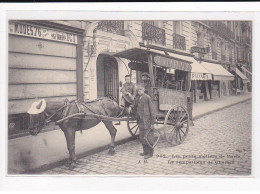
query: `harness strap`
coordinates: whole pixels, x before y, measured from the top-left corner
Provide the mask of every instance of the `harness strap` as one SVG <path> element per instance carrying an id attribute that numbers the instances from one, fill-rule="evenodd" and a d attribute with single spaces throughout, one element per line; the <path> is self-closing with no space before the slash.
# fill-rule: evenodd
<path id="1" fill-rule="evenodd" d="M 83 104 L 78 100 L 75 100 L 75 103 L 77 107 L 79 113 L 84 113 L 84 107 L 80 106 Z M 77 126 L 77 130 L 80 130 L 81 132 L 82 135 L 82 129 L 81 124 L 82 126 L 82 120 L 84 119 L 78 119 Z M 84 117 L 83 115 L 82 118 Z"/>

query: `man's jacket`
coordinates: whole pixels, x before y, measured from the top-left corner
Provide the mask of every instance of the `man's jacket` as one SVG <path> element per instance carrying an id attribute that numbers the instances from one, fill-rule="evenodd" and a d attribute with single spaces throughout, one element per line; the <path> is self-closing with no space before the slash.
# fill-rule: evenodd
<path id="1" fill-rule="evenodd" d="M 145 129 L 149 129 L 151 125 L 153 125 L 155 121 L 156 117 L 156 115 L 153 103 L 151 97 L 144 93 L 141 97 L 139 96 L 136 98 L 135 103 L 136 110 L 137 122 L 138 124 L 143 123 Z"/>

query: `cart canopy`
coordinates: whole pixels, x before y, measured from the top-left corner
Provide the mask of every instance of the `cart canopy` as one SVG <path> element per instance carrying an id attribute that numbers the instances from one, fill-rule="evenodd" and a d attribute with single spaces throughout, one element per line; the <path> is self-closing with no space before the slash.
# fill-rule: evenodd
<path id="1" fill-rule="evenodd" d="M 192 61 L 184 60 L 180 58 L 174 57 L 166 54 L 166 52 L 153 49 L 136 48 L 132 48 L 114 54 L 113 56 L 121 58 L 124 58 L 141 64 L 148 63 L 148 56 L 150 53 L 153 57 L 153 64 L 162 67 L 164 67 L 172 69 L 177 69 L 182 71 L 186 71 L 190 72 L 192 68 L 190 64 L 194 62 Z"/>

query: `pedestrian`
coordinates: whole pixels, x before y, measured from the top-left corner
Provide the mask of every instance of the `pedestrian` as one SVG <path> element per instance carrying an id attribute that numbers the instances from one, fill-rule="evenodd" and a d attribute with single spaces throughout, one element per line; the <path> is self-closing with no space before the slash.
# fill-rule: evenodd
<path id="1" fill-rule="evenodd" d="M 147 159 L 153 156 L 154 149 L 151 147 L 149 145 L 146 138 L 147 133 L 150 129 L 154 131 L 154 127 L 155 117 L 156 117 L 153 103 L 151 97 L 148 95 L 144 93 L 145 89 L 143 84 L 139 84 L 137 87 L 137 94 L 138 94 L 134 104 L 136 111 L 137 123 L 139 127 L 139 138 L 143 148 L 143 153 L 140 153 L 141 156 L 144 156 L 144 159 Z"/>

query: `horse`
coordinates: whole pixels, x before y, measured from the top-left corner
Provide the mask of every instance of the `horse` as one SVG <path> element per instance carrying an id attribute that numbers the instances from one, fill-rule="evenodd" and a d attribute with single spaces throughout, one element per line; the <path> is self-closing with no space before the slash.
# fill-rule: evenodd
<path id="1" fill-rule="evenodd" d="M 69 152 L 69 157 L 67 165 L 71 168 L 75 167 L 77 163 L 76 161 L 75 148 L 75 135 L 76 131 L 80 131 L 89 129 L 95 126 L 102 121 L 110 133 L 111 139 L 110 147 L 108 153 L 110 155 L 115 155 L 115 138 L 117 130 L 113 125 L 112 121 L 108 120 L 101 120 L 96 117 L 85 118 L 79 116 L 75 117 L 72 117 L 68 119 L 64 119 L 69 116 L 78 113 L 87 113 L 105 116 L 112 117 L 116 117 L 122 113 L 123 108 L 119 106 L 116 102 L 106 97 L 105 97 L 94 100 L 83 102 L 76 100 L 68 101 L 67 98 L 64 102 L 62 101 L 53 101 L 49 99 L 43 99 L 37 102 L 33 103 L 31 107 L 28 111 L 29 115 L 29 131 L 31 135 L 35 136 L 40 132 L 42 128 L 52 122 L 56 122 L 62 119 L 65 120 L 58 124 L 60 128 L 64 133 L 66 140 L 67 144 L 67 148 Z"/>

